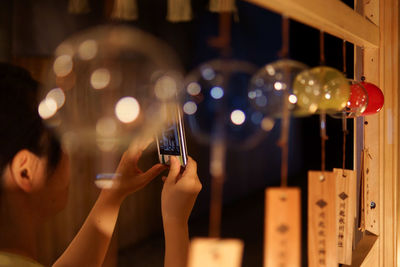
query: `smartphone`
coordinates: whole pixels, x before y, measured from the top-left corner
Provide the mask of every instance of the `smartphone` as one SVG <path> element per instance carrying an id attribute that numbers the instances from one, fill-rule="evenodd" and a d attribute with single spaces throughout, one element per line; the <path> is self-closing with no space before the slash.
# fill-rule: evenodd
<path id="1" fill-rule="evenodd" d="M 166 115 L 167 121 L 166 126 L 157 137 L 157 144 L 159 159 L 162 164 L 170 165 L 170 156 L 176 156 L 180 159 L 181 166 L 185 167 L 187 163 L 187 152 L 185 134 L 184 129 L 183 118 L 180 110 L 177 105 L 173 105 L 165 108 Z"/>

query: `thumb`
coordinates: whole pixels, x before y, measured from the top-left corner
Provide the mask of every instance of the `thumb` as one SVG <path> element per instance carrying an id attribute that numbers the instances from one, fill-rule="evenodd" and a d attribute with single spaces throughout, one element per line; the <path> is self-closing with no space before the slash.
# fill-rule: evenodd
<path id="1" fill-rule="evenodd" d="M 170 159 L 170 170 L 167 179 L 166 178 L 166 183 L 175 183 L 178 176 L 180 172 L 180 168 L 181 168 L 179 160 L 175 156 L 171 156 Z"/>

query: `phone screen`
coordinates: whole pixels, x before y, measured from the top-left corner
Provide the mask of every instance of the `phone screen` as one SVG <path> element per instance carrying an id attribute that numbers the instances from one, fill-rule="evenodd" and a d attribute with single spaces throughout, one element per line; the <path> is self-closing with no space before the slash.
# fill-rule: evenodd
<path id="1" fill-rule="evenodd" d="M 180 142 L 178 132 L 178 128 L 176 124 L 172 122 L 171 122 L 161 134 L 159 138 L 159 146 L 160 154 L 171 155 L 181 155 Z"/>
<path id="2" fill-rule="evenodd" d="M 164 129 L 161 131 L 157 137 L 157 141 L 160 162 L 164 164 L 169 164 L 170 156 L 178 156 L 182 166 L 186 166 L 187 160 L 186 143 L 182 118 L 180 113 L 176 106 L 169 107 L 165 111 L 167 115 L 167 122 Z"/>

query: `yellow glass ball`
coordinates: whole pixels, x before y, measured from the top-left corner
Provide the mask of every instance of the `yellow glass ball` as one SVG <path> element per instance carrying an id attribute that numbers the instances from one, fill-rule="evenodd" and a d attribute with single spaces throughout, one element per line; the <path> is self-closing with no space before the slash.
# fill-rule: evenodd
<path id="1" fill-rule="evenodd" d="M 301 72 L 294 81 L 293 90 L 298 99 L 298 104 L 305 112 L 314 113 L 317 111 L 322 111 L 328 113 L 334 113 L 342 110 L 345 108 L 350 96 L 350 87 L 347 79 L 341 72 L 333 68 L 324 66 L 320 66 Z"/>

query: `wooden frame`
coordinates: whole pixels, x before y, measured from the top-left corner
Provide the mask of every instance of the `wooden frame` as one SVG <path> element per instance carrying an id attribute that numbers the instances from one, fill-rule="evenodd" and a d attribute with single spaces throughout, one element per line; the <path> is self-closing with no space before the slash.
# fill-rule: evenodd
<path id="1" fill-rule="evenodd" d="M 356 78 L 360 78 L 360 70 L 362 62 L 364 62 L 363 72 L 369 82 L 376 84 L 383 90 L 385 97 L 385 106 L 380 113 L 366 117 L 365 120 L 368 124 L 364 127 L 364 147 L 368 149 L 372 159 L 369 168 L 369 188 L 371 188 L 368 200 L 376 203 L 377 207 L 366 216 L 366 233 L 354 252 L 353 262 L 352 266 L 374 266 L 387 267 L 400 265 L 400 243 L 398 231 L 400 216 L 399 210 L 400 202 L 398 191 L 399 185 L 399 166 L 398 162 L 399 144 L 398 140 L 399 132 L 398 126 L 399 104 L 399 77 L 399 5 L 398 0 L 372 0 L 368 1 L 356 0 L 356 11 L 350 8 L 338 0 L 246 0 L 249 2 L 282 14 L 300 22 L 319 29 L 364 48 L 364 59 L 360 53 L 355 53 L 355 68 Z"/>

